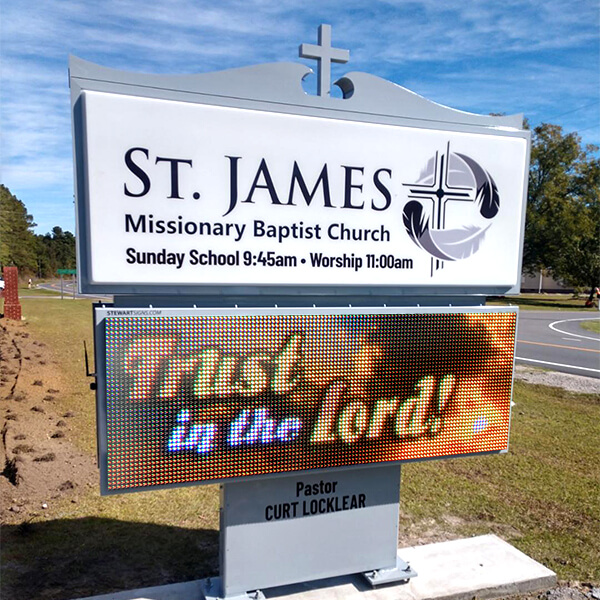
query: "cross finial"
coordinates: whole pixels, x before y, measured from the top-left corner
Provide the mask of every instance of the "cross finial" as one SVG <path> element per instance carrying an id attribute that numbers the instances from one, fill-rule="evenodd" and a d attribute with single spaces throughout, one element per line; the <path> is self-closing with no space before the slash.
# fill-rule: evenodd
<path id="1" fill-rule="evenodd" d="M 299 50 L 299 57 L 304 58 L 316 59 L 318 62 L 318 77 L 317 94 L 320 96 L 330 96 L 331 74 L 331 62 L 340 63 L 347 63 L 349 60 L 349 50 L 334 48 L 331 45 L 331 26 L 326 24 L 321 24 L 318 29 L 318 45 L 308 44 L 301 44 Z"/>

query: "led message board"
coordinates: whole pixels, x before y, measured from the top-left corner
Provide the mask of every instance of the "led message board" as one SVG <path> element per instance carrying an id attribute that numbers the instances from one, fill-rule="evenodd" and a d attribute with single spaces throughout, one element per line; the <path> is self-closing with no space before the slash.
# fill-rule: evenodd
<path id="1" fill-rule="evenodd" d="M 507 451 L 517 309 L 492 308 L 437 309 L 233 310 L 96 308 L 100 456 L 102 493 L 109 493 L 299 471 Z"/>

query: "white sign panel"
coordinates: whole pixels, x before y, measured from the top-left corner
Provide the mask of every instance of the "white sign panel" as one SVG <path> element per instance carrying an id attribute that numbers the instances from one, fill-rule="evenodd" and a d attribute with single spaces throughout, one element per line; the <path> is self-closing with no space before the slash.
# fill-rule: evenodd
<path id="1" fill-rule="evenodd" d="M 526 138 L 510 135 L 460 132 L 360 122 L 182 102 L 84 90 L 82 94 L 86 193 L 85 206 L 90 285 L 197 285 L 456 286 L 516 286 L 520 277 L 520 251 L 528 149 Z"/>

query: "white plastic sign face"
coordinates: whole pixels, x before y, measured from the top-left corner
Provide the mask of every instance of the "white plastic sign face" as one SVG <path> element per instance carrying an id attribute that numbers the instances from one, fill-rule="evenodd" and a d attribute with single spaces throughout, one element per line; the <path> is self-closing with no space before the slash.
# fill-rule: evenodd
<path id="1" fill-rule="evenodd" d="M 84 226 L 78 229 L 90 238 L 81 240 L 80 256 L 88 256 L 88 282 L 95 286 L 143 285 L 189 286 L 212 285 L 446 286 L 515 286 L 520 278 L 520 250 L 527 162 L 527 139 L 506 134 L 479 134 L 366 123 L 135 97 L 86 90 L 82 93 L 85 172 Z"/>

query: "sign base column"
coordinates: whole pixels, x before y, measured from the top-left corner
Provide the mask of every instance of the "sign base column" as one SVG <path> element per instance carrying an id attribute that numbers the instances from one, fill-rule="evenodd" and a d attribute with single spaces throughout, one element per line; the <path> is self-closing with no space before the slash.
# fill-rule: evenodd
<path id="1" fill-rule="evenodd" d="M 256 590 L 356 573 L 369 573 L 376 584 L 404 579 L 414 575 L 403 561 L 398 563 L 397 551 L 400 482 L 400 465 L 347 469 L 224 484 L 221 489 L 221 581 L 211 580 L 211 590 L 206 590 L 205 597 L 232 599 L 258 598 Z"/>

